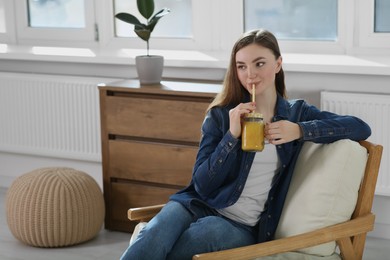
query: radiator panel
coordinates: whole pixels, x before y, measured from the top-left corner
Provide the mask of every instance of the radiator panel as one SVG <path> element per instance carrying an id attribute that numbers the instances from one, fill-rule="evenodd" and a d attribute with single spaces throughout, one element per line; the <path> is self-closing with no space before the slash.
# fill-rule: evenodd
<path id="1" fill-rule="evenodd" d="M 388 147 L 390 147 L 390 95 L 360 93 L 330 92 L 325 91 L 321 93 L 321 109 L 343 115 L 353 115 L 359 117 L 369 124 L 372 130 L 372 135 L 367 139 L 384 147 L 376 190 L 376 194 L 390 196 L 390 155 Z"/>
<path id="2" fill-rule="evenodd" d="M 115 80 L 104 78 L 92 78 L 34 74 L 10 73 L 0 73 L 0 151 L 80 160 L 95 161 L 101 161 L 99 100 L 97 84 Z"/>

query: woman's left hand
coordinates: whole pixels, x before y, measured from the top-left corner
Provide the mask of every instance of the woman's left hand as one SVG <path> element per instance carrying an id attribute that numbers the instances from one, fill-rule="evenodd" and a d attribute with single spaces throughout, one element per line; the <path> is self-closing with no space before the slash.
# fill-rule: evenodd
<path id="1" fill-rule="evenodd" d="M 301 138 L 302 134 L 300 126 L 298 124 L 285 120 L 265 124 L 265 138 L 272 144 L 276 145 L 285 143 Z"/>

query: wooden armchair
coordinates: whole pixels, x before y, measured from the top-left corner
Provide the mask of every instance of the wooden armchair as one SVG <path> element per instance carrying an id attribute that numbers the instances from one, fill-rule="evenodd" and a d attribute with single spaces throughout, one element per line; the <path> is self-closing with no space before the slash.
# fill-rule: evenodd
<path id="1" fill-rule="evenodd" d="M 209 253 L 201 254 L 193 256 L 193 259 L 250 259 L 282 253 L 289 252 L 333 241 L 336 241 L 339 248 L 342 259 L 353 260 L 362 259 L 367 232 L 373 230 L 374 226 L 375 215 L 371 212 L 382 153 L 383 147 L 367 141 L 361 141 L 359 144 L 367 149 L 368 157 L 358 195 L 356 206 L 350 220 L 345 222 L 333 225 L 297 235 L 278 239 L 268 242 L 227 250 Z M 141 208 L 128 209 L 128 217 L 130 220 L 147 221 L 153 217 L 161 209 L 163 205 L 158 205 Z"/>

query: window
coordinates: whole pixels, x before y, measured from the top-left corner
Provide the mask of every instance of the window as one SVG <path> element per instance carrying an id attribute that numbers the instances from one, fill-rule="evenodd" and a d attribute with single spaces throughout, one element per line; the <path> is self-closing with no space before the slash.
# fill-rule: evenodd
<path id="1" fill-rule="evenodd" d="M 225 58 L 234 43 L 244 30 L 262 27 L 270 30 L 278 37 L 282 52 L 309 53 L 324 53 L 341 54 L 388 50 L 390 43 L 390 0 L 313 0 L 309 1 L 297 0 L 242 0 L 156 0 L 155 12 L 164 7 L 170 8 L 172 12 L 160 20 L 153 33 L 150 42 L 151 53 L 156 50 L 185 50 L 210 51 Z M 108 0 L 104 1 L 88 0 L 22 0 L 18 1 L 0 0 L 0 40 L 2 44 L 15 44 L 31 46 L 40 46 L 90 48 L 98 48 L 102 53 L 106 50 L 118 50 L 118 55 L 122 55 L 121 49 L 133 49 L 140 51 L 145 49 L 145 42 L 134 35 L 133 26 L 114 18 L 115 13 L 126 12 L 137 14 L 136 1 L 122 0 Z"/>
<path id="2" fill-rule="evenodd" d="M 165 7 L 169 7 L 171 11 L 169 14 L 160 19 L 152 34 L 153 37 L 178 38 L 188 38 L 192 37 L 192 15 L 191 0 L 178 0 L 174 1 L 168 0 L 155 1 L 155 13 Z M 144 17 L 138 13 L 137 5 L 137 1 L 119 0 L 115 0 L 114 13 L 125 12 L 135 15 L 142 23 L 146 22 Z M 123 22 L 115 18 L 116 37 L 137 37 L 133 30 L 134 26 Z"/>
<path id="3" fill-rule="evenodd" d="M 49 45 L 64 45 L 76 45 L 86 41 L 93 43 L 95 39 L 95 9 L 93 0 L 27 0 L 23 1 L 15 1 L 16 15 L 21 18 L 16 19 L 17 24 L 18 40 L 23 44 L 34 44 L 42 42 Z"/>
<path id="4" fill-rule="evenodd" d="M 390 1 L 388 0 L 375 0 L 375 22 L 374 31 L 377 33 L 390 33 L 390 15 L 389 17 L 390 9 Z"/>
<path id="5" fill-rule="evenodd" d="M 377 48 L 389 48 L 390 44 L 390 16 L 388 15 L 390 12 L 390 0 L 359 0 L 359 18 L 358 29 L 359 35 L 357 45 L 364 48 L 368 49 Z"/>
<path id="6" fill-rule="evenodd" d="M 273 32 L 278 39 L 283 40 L 292 40 L 331 41 L 337 41 L 337 27 L 338 11 L 337 0 L 313 0 L 309 1 L 293 0 L 276 0 L 272 1 L 264 0 L 245 0 L 245 29 L 248 30 L 256 28 L 264 28 Z"/>
<path id="7" fill-rule="evenodd" d="M 330 0 L 313 0 L 309 1 L 295 0 L 277 0 L 273 1 L 261 0 L 244 0 L 245 19 L 244 17 L 245 30 L 257 28 L 264 28 L 273 32 L 278 39 L 283 52 L 324 53 L 345 53 L 345 38 L 347 20 L 343 12 L 346 8 L 346 1 Z"/>
<path id="8" fill-rule="evenodd" d="M 160 20 L 152 34 L 150 41 L 150 47 L 152 52 L 156 49 L 162 49 L 203 50 L 209 50 L 218 49 L 226 45 L 226 41 L 221 39 L 221 37 L 231 37 L 227 35 L 232 34 L 236 40 L 236 32 L 242 33 L 242 24 L 240 20 L 242 16 L 241 10 L 242 2 L 235 0 L 160 0 L 156 2 L 155 12 L 164 7 L 170 8 L 171 12 Z M 114 32 L 105 34 L 105 38 L 108 46 L 116 48 L 127 46 L 136 49 L 141 49 L 145 48 L 145 43 L 137 37 L 133 31 L 134 27 L 112 17 Z M 127 12 L 137 16 L 138 12 L 136 5 L 136 1 L 120 0 L 113 0 L 113 14 L 120 12 Z M 143 16 L 139 15 L 140 22 L 144 20 Z"/>
<path id="9" fill-rule="evenodd" d="M 138 49 L 145 49 L 145 42 L 134 36 L 133 27 L 114 18 L 114 14 L 123 11 L 133 13 L 139 13 L 135 7 L 136 1 L 120 0 L 105 1 L 83 0 L 33 0 L 11 1 L 1 0 L 11 12 L 5 12 L 6 17 L 9 13 L 10 17 L 8 24 L 13 29 L 7 28 L 7 35 L 14 35 L 19 45 L 46 46 L 83 47 L 100 47 L 108 50 L 113 49 L 117 50 L 125 48 Z M 160 20 L 153 33 L 150 43 L 151 51 L 156 50 L 221 50 L 230 49 L 233 42 L 243 30 L 242 2 L 235 0 L 157 0 L 155 11 L 167 6 L 172 12 Z"/>
<path id="10" fill-rule="evenodd" d="M 85 28 L 85 19 L 84 12 L 85 10 L 84 1 L 74 0 L 28 0 L 28 7 L 29 27 L 36 28 Z"/>

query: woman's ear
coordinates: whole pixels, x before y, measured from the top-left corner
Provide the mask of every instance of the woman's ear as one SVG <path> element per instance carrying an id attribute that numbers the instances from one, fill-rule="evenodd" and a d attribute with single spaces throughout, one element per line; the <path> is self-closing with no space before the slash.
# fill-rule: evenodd
<path id="1" fill-rule="evenodd" d="M 278 56 L 280 57 L 276 60 L 277 65 L 275 74 L 279 73 L 280 69 L 281 71 L 282 65 L 282 56 Z"/>

